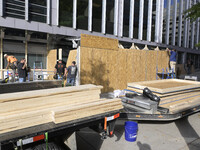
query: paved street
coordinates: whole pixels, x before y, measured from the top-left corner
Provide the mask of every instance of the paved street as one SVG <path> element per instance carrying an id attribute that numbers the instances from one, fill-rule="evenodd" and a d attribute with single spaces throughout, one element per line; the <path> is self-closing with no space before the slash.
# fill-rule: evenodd
<path id="1" fill-rule="evenodd" d="M 118 121 L 115 130 L 115 136 L 112 138 L 108 138 L 102 142 L 99 135 L 93 131 L 87 128 L 82 129 L 81 131 L 77 132 L 78 150 L 100 150 L 98 149 L 105 150 L 200 150 L 200 113 L 195 114 L 190 116 L 186 118 L 181 119 L 174 122 L 139 122 L 139 129 L 137 141 L 133 143 L 126 141 L 124 137 L 124 121 Z"/>

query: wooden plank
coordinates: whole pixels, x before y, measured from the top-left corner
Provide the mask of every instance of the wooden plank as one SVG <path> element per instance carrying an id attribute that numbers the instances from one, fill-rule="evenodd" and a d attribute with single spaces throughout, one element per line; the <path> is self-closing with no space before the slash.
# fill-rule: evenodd
<path id="1" fill-rule="evenodd" d="M 129 87 L 141 89 L 145 89 L 143 88 L 147 87 L 154 92 L 159 93 L 167 93 L 176 91 L 180 91 L 194 88 L 198 88 L 200 87 L 200 83 L 198 82 L 185 80 L 175 79 L 168 79 L 166 80 L 159 80 L 149 81 L 141 82 L 129 83 L 128 86 Z"/>
<path id="2" fill-rule="evenodd" d="M 118 51 L 118 41 L 117 39 L 113 39 L 104 37 L 94 36 L 85 34 L 81 34 L 81 44 L 80 42 L 81 47 L 95 48 L 104 49 L 110 50 L 114 50 Z"/>
<path id="3" fill-rule="evenodd" d="M 61 94 L 65 93 L 69 93 L 81 91 L 85 91 L 89 90 L 100 89 L 103 87 L 101 86 L 97 86 L 90 84 L 86 85 L 82 85 L 78 86 L 56 88 L 40 90 L 37 90 L 25 92 L 21 92 L 9 94 L 1 94 L 0 101 L 0 103 L 8 101 L 12 101 L 22 99 L 32 98 L 39 97 L 43 97 L 53 95 Z"/>
<path id="4" fill-rule="evenodd" d="M 70 50 L 68 57 L 66 61 L 67 62 L 66 67 L 71 66 L 72 62 L 73 61 L 77 61 L 77 50 Z"/>

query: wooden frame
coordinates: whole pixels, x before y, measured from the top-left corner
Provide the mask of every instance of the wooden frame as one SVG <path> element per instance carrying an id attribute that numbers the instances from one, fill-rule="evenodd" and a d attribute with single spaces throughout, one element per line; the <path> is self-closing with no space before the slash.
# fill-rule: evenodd
<path id="1" fill-rule="evenodd" d="M 168 80 L 163 80 L 147 81 L 131 83 L 128 84 L 128 87 L 131 88 L 142 90 L 147 87 L 151 90 L 153 91 L 151 92 L 162 94 L 171 93 L 175 92 L 188 90 L 200 88 L 200 82 L 184 80 L 176 79 L 166 79 Z"/>

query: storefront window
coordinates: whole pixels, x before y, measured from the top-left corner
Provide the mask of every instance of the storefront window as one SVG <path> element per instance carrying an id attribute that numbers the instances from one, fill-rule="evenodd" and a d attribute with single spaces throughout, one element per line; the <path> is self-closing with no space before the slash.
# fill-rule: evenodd
<path id="1" fill-rule="evenodd" d="M 116 1 L 112 0 L 107 0 L 106 13 L 106 33 L 111 34 L 113 34 L 114 24 L 114 2 Z"/>
<path id="2" fill-rule="evenodd" d="M 47 53 L 47 49 L 45 44 L 36 44 L 28 43 L 28 66 L 30 66 L 33 70 L 34 66 L 35 61 L 36 62 L 42 62 L 42 69 L 46 69 L 46 61 Z M 35 65 L 37 65 L 36 68 L 38 65 L 38 63 Z"/>
<path id="3" fill-rule="evenodd" d="M 102 0 L 93 0 L 93 31 L 100 32 L 101 32 L 101 28 L 102 14 Z"/>
<path id="4" fill-rule="evenodd" d="M 72 27 L 73 17 L 73 0 L 60 0 L 59 3 L 59 24 L 62 26 Z"/>
<path id="5" fill-rule="evenodd" d="M 88 0 L 78 0 L 77 3 L 77 25 L 78 29 L 82 29 L 87 30 L 88 28 Z"/>
<path id="6" fill-rule="evenodd" d="M 133 36 L 136 40 L 138 38 L 138 34 L 139 20 L 139 10 L 140 6 L 139 8 L 140 2 L 141 1 L 137 0 L 136 2 L 135 0 L 134 11 L 134 30 L 133 34 L 134 32 Z"/>
<path id="7" fill-rule="evenodd" d="M 124 3 L 124 9 L 123 24 L 123 36 L 128 37 L 129 35 L 129 24 L 130 10 L 130 0 L 125 0 Z"/>

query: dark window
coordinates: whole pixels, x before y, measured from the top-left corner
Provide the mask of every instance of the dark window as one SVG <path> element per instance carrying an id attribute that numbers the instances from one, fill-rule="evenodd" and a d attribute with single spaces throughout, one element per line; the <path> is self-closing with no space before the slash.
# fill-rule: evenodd
<path id="1" fill-rule="evenodd" d="M 92 14 L 93 18 L 93 31 L 101 32 L 101 28 L 102 14 L 102 0 L 93 0 L 93 16 Z"/>
<path id="2" fill-rule="evenodd" d="M 107 2 L 106 11 L 106 33 L 111 34 L 113 34 L 114 24 L 114 2 L 116 1 L 112 0 L 108 0 Z"/>
<path id="3" fill-rule="evenodd" d="M 59 24 L 62 26 L 72 27 L 73 19 L 73 0 L 60 0 L 59 3 Z"/>
<path id="4" fill-rule="evenodd" d="M 77 3 L 77 26 L 79 29 L 83 29 L 87 30 L 88 28 L 88 0 L 78 0 Z"/>
<path id="5" fill-rule="evenodd" d="M 128 37 L 129 35 L 129 24 L 130 10 L 130 0 L 125 0 L 124 3 L 124 9 L 123 24 L 123 36 Z"/>

